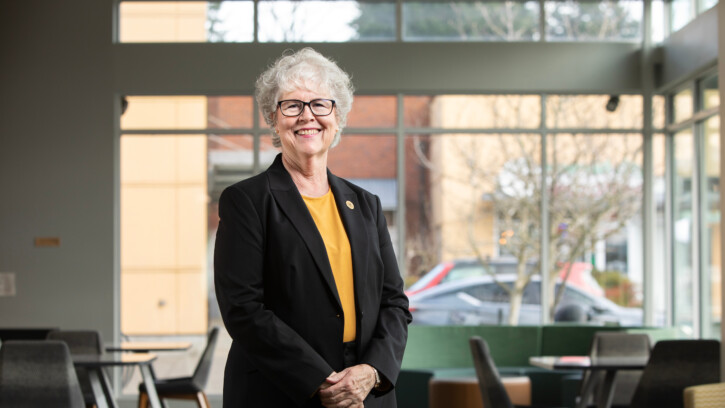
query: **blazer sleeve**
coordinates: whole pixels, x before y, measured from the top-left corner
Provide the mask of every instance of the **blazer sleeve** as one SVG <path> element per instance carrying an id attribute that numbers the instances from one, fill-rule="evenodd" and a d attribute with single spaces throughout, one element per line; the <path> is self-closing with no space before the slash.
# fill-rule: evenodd
<path id="1" fill-rule="evenodd" d="M 378 395 L 386 394 L 393 388 L 399 373 L 407 340 L 408 324 L 413 320 L 408 308 L 408 299 L 404 292 L 404 284 L 398 266 L 379 197 L 375 196 L 376 202 L 376 226 L 379 239 L 379 250 L 383 265 L 383 285 L 376 327 L 370 343 L 365 351 L 362 361 L 375 367 L 383 378 L 390 382 L 391 387 Z"/>
<path id="2" fill-rule="evenodd" d="M 234 341 L 241 344 L 246 359 L 270 381 L 279 384 L 279 388 L 295 401 L 302 403 L 311 397 L 317 389 L 334 370 L 314 349 L 291 328 L 265 307 L 263 282 L 264 268 L 265 228 L 261 216 L 246 192 L 236 186 L 231 186 L 224 190 L 219 201 L 220 222 L 217 232 L 214 255 L 215 288 L 222 318 L 229 333 Z"/>

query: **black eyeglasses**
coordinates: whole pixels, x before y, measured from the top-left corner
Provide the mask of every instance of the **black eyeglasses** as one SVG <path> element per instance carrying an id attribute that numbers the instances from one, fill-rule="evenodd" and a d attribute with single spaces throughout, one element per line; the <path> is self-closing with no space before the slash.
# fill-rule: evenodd
<path id="1" fill-rule="evenodd" d="M 287 100 L 279 101 L 277 105 L 284 116 L 291 117 L 300 116 L 306 106 L 309 106 L 311 113 L 317 116 L 326 116 L 331 114 L 336 101 L 329 99 L 315 99 L 308 102 L 304 102 L 299 100 L 295 100 Z"/>

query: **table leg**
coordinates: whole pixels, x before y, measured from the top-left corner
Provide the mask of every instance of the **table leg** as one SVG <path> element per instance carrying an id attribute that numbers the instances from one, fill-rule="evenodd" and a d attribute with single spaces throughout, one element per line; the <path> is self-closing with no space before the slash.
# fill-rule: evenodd
<path id="1" fill-rule="evenodd" d="M 93 392 L 97 408 L 107 408 L 111 407 L 116 408 L 115 401 L 112 399 L 111 394 L 106 395 L 102 378 L 103 374 L 100 367 L 94 369 L 88 367 L 87 371 L 90 382 L 91 388 Z"/>
<path id="2" fill-rule="evenodd" d="M 577 403 L 576 408 L 585 408 L 588 406 L 588 402 L 593 393 L 594 386 L 595 386 L 599 378 L 599 372 L 595 371 L 590 371 L 586 381 L 582 388 L 582 392 Z"/>
<path id="3" fill-rule="evenodd" d="M 614 388 L 614 381 L 616 377 L 617 371 L 615 370 L 606 370 L 606 374 L 604 379 L 603 386 L 600 392 L 599 399 L 597 403 L 597 408 L 610 408 L 613 400 Z"/>
<path id="4" fill-rule="evenodd" d="M 162 408 L 163 406 L 157 393 L 155 386 L 152 372 L 150 369 L 148 364 L 141 364 L 139 366 L 149 399 L 152 408 Z"/>

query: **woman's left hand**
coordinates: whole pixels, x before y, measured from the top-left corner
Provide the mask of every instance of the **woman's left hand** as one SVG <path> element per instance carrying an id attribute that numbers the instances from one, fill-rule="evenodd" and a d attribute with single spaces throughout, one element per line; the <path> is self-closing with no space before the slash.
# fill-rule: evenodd
<path id="1" fill-rule="evenodd" d="M 319 393 L 320 399 L 324 407 L 329 408 L 362 407 L 364 400 L 375 385 L 376 379 L 373 368 L 367 364 L 361 364 L 355 366 L 349 367 L 338 373 L 334 373 L 326 379 L 326 383 L 321 386 Z"/>

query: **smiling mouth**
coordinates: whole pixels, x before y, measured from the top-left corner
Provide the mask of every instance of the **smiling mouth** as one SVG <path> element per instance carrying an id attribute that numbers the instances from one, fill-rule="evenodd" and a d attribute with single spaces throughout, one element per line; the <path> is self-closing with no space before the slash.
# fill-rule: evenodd
<path id="1" fill-rule="evenodd" d="M 295 132 L 296 134 L 301 135 L 310 135 L 317 134 L 319 131 L 319 129 L 303 129 Z"/>

